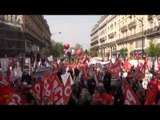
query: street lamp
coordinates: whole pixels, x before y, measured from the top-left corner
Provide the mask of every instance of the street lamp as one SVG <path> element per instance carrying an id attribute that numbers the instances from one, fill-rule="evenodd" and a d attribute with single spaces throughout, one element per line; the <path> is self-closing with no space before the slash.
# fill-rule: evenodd
<path id="1" fill-rule="evenodd" d="M 51 34 L 51 36 L 55 35 L 57 32 L 54 32 L 56 33 Z M 60 33 L 61 35 L 61 32 L 58 32 L 59 35 Z"/>

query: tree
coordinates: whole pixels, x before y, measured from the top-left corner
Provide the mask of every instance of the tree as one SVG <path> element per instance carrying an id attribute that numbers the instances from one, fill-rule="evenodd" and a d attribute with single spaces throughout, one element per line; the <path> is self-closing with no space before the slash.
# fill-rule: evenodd
<path id="1" fill-rule="evenodd" d="M 88 56 L 89 55 L 92 57 L 96 57 L 97 55 L 97 51 L 95 50 L 91 50 L 88 52 Z"/>
<path id="2" fill-rule="evenodd" d="M 63 54 L 63 50 L 64 48 L 62 43 L 58 42 L 55 42 L 55 40 L 53 44 L 52 42 L 52 52 L 51 52 L 54 57 L 59 57 Z"/>
<path id="3" fill-rule="evenodd" d="M 159 46 L 154 44 L 152 40 L 149 44 L 149 46 L 146 50 L 147 55 L 150 57 L 155 57 L 160 55 L 160 47 Z"/>
<path id="4" fill-rule="evenodd" d="M 83 47 L 78 43 L 77 42 L 74 48 L 75 50 L 76 51 L 81 48 Z"/>
<path id="5" fill-rule="evenodd" d="M 47 47 L 44 52 L 45 56 L 47 57 L 51 55 L 51 49 L 50 51 Z"/>
<path id="6" fill-rule="evenodd" d="M 123 48 L 121 49 L 120 50 L 120 56 L 125 59 L 127 52 L 128 51 L 127 48 Z"/>

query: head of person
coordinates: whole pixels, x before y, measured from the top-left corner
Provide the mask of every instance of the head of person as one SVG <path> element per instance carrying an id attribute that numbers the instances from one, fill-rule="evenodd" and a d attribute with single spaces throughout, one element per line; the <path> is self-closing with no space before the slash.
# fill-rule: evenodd
<path id="1" fill-rule="evenodd" d="M 99 83 L 98 88 L 98 92 L 99 94 L 103 94 L 106 93 L 103 83 Z"/>
<path id="2" fill-rule="evenodd" d="M 81 93 L 83 97 L 87 96 L 88 92 L 89 91 L 85 88 L 83 88 Z"/>

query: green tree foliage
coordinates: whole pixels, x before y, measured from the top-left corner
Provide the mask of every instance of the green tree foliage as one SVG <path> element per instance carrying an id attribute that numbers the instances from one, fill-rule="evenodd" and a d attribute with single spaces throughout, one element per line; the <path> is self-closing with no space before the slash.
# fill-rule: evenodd
<path id="1" fill-rule="evenodd" d="M 128 52 L 127 48 L 123 48 L 121 49 L 120 50 L 120 56 L 123 58 L 127 57 L 126 56 L 127 50 Z"/>
<path id="2" fill-rule="evenodd" d="M 152 40 L 149 44 L 149 46 L 146 50 L 147 55 L 150 57 L 155 57 L 160 55 L 160 47 L 159 46 L 154 44 Z"/>
<path id="3" fill-rule="evenodd" d="M 88 52 L 88 56 L 89 55 L 92 57 L 96 57 L 97 55 L 97 51 L 93 50 L 91 50 Z"/>
<path id="4" fill-rule="evenodd" d="M 51 52 L 54 57 L 61 57 L 59 56 L 63 55 L 63 53 L 64 47 L 62 43 L 58 42 L 54 42 L 53 44 L 52 42 L 52 51 Z"/>

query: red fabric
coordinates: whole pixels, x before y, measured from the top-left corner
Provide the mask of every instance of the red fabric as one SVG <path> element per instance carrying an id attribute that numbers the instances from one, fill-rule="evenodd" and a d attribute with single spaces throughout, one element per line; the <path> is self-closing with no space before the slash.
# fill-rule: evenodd
<path id="1" fill-rule="evenodd" d="M 125 81 L 124 86 L 124 104 L 127 105 L 141 105 L 141 103 L 138 97 L 131 87 L 127 81 Z"/>
<path id="2" fill-rule="evenodd" d="M 131 64 L 127 61 L 125 61 L 124 66 L 125 70 L 128 72 L 129 72 L 131 68 Z"/>
<path id="3" fill-rule="evenodd" d="M 120 64 L 121 66 L 121 60 L 118 58 L 116 58 L 114 65 L 111 60 L 110 63 L 110 65 L 108 69 L 109 71 L 112 75 L 112 76 L 116 76 L 119 77 L 119 72 L 121 72 L 121 69 L 122 71 Z"/>
<path id="4" fill-rule="evenodd" d="M 70 78 L 70 74 L 67 80 L 66 84 L 63 88 L 63 100 L 64 104 L 67 104 L 71 93 L 71 84 L 70 80 L 71 82 Z"/>
<path id="5" fill-rule="evenodd" d="M 40 104 L 41 106 L 42 102 L 42 96 L 44 85 L 43 87 L 43 82 L 39 77 L 38 79 L 31 87 L 31 92 L 35 98 L 37 102 L 37 104 Z"/>
<path id="6" fill-rule="evenodd" d="M 44 81 L 43 95 L 43 96 L 47 97 L 50 103 L 53 101 L 53 93 L 52 95 L 53 89 L 53 81 L 51 77 L 52 77 L 52 75 L 46 72 L 45 74 Z"/>
<path id="7" fill-rule="evenodd" d="M 13 87 L 9 85 L 5 86 L 2 84 L 0 84 L 0 105 L 25 105 L 26 103 L 27 102 L 23 99 L 22 98 L 16 91 Z"/>
<path id="8" fill-rule="evenodd" d="M 53 83 L 53 90 L 52 95 L 54 99 L 53 100 L 53 104 L 58 105 L 64 104 L 63 103 L 63 85 L 60 81 L 57 75 L 53 73 L 52 77 Z"/>
<path id="9" fill-rule="evenodd" d="M 111 95 L 106 93 L 101 95 L 99 94 L 100 93 L 96 94 L 94 98 L 95 102 L 99 102 L 104 105 L 109 105 L 113 103 L 113 96 Z"/>
<path id="10" fill-rule="evenodd" d="M 109 70 L 113 77 L 114 76 L 118 77 L 119 76 L 119 72 L 121 72 L 121 68 L 119 64 L 118 66 L 116 66 L 109 69 L 111 70 Z"/>
<path id="11" fill-rule="evenodd" d="M 146 94 L 146 98 L 145 105 L 155 105 L 156 103 L 155 99 L 156 99 L 157 94 L 158 90 L 158 80 L 156 79 L 152 80 L 151 79 L 149 83 L 148 84 L 148 89 Z"/>
<path id="12" fill-rule="evenodd" d="M 148 69 L 148 59 L 145 59 L 144 66 L 145 70 Z"/>

